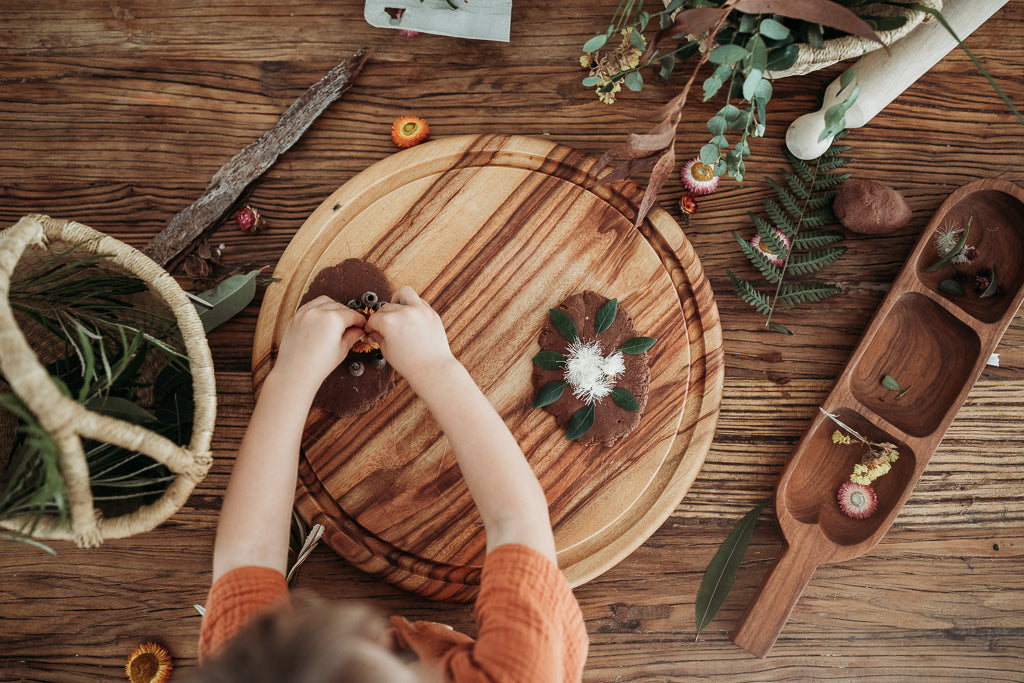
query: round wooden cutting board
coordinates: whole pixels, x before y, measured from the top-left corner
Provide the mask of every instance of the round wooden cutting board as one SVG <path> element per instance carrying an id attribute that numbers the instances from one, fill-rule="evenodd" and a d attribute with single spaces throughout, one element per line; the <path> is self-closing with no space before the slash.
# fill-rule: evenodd
<path id="1" fill-rule="evenodd" d="M 409 284 L 441 314 L 453 350 L 512 430 L 547 494 L 561 568 L 572 585 L 578 585 L 609 569 L 647 539 L 678 505 L 704 462 L 718 417 L 723 377 L 721 331 L 713 296 L 693 249 L 669 214 L 657 208 L 638 230 L 631 227 L 642 192 L 630 181 L 587 189 L 595 158 L 543 139 L 490 135 L 446 138 L 419 145 L 386 158 L 345 183 L 309 217 L 282 256 L 260 312 L 254 341 L 253 378 L 256 393 L 271 366 L 281 333 L 317 272 L 349 258 L 361 258 L 381 268 L 395 288 Z M 306 423 L 296 505 L 307 522 L 324 524 L 326 543 L 353 564 L 407 590 L 435 599 L 470 600 L 475 596 L 485 552 L 484 530 L 445 436 L 410 388 L 399 378 L 395 390 L 367 414 L 340 418 L 314 409 Z M 615 299 L 630 312 L 639 334 L 660 339 L 650 352 L 651 382 L 649 401 L 638 428 L 611 447 L 568 442 L 547 411 L 532 408 L 531 359 L 539 350 L 538 336 L 549 310 L 571 295 L 587 289 Z"/>

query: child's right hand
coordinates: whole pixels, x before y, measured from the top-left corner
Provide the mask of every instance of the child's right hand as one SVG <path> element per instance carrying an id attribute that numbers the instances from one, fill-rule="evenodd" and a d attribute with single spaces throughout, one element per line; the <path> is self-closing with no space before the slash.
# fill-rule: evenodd
<path id="1" fill-rule="evenodd" d="M 428 382 L 453 359 L 442 321 L 437 313 L 409 286 L 403 286 L 395 294 L 391 300 L 366 321 L 365 330 L 370 339 L 378 343 L 385 358 L 410 384 L 418 393 L 424 382 Z"/>

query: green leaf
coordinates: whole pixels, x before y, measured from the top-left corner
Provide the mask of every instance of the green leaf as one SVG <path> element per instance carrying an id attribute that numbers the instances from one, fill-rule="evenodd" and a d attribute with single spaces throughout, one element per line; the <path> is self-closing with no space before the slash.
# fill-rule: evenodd
<path id="1" fill-rule="evenodd" d="M 642 74 L 638 71 L 631 71 L 625 75 L 623 80 L 627 88 L 635 92 L 642 91 L 643 85 L 643 79 Z"/>
<path id="2" fill-rule="evenodd" d="M 715 95 L 723 85 L 723 81 L 717 77 L 713 75 L 704 80 L 703 84 L 704 94 L 704 101 L 707 101 Z"/>
<path id="3" fill-rule="evenodd" d="M 705 144 L 700 150 L 700 158 L 702 162 L 710 166 L 715 166 L 721 158 L 721 152 L 719 147 L 714 144 Z"/>
<path id="4" fill-rule="evenodd" d="M 195 303 L 200 318 L 207 333 L 231 319 L 245 308 L 253 300 L 256 290 L 256 278 L 263 270 L 257 269 L 245 274 L 239 274 L 229 277 L 212 289 L 201 292 L 197 296 L 212 306 L 208 308 Z"/>
<path id="5" fill-rule="evenodd" d="M 135 424 L 142 424 L 158 420 L 153 414 L 127 399 L 114 396 L 101 397 L 97 396 L 84 403 L 84 407 L 99 413 Z"/>
<path id="6" fill-rule="evenodd" d="M 730 64 L 738 62 L 744 59 L 748 56 L 748 51 L 742 46 L 731 44 L 723 44 L 713 49 L 708 57 L 708 61 L 715 64 Z"/>
<path id="7" fill-rule="evenodd" d="M 970 220 L 962 231 L 959 239 L 952 249 L 946 254 L 942 255 L 938 261 L 927 268 L 925 272 L 934 272 L 946 266 L 958 255 L 963 251 L 966 246 L 971 225 L 971 221 Z"/>
<path id="8" fill-rule="evenodd" d="M 886 373 L 881 380 L 881 385 L 885 388 L 891 391 L 900 391 L 901 388 L 897 381 L 890 375 Z"/>
<path id="9" fill-rule="evenodd" d="M 768 321 L 766 325 L 769 329 L 775 332 L 790 336 L 793 336 L 793 332 L 787 328 L 776 322 L 772 321 Z"/>
<path id="10" fill-rule="evenodd" d="M 611 397 L 616 405 L 626 411 L 637 412 L 641 409 L 637 400 L 633 394 L 626 389 L 617 387 L 612 390 Z"/>
<path id="11" fill-rule="evenodd" d="M 998 290 L 998 286 L 996 266 L 994 264 L 990 270 L 990 281 L 988 286 L 980 295 L 981 298 L 985 298 L 993 296 Z"/>
<path id="12" fill-rule="evenodd" d="M 966 293 L 962 284 L 958 281 L 954 279 L 946 279 L 939 283 L 938 288 L 940 291 L 957 296 L 966 296 Z"/>
<path id="13" fill-rule="evenodd" d="M 568 422 L 566 436 L 566 441 L 572 441 L 586 433 L 594 425 L 595 409 L 594 404 L 590 404 L 584 406 L 575 412 Z"/>
<path id="14" fill-rule="evenodd" d="M 552 370 L 562 369 L 565 363 L 565 357 L 560 353 L 553 351 L 542 351 L 534 356 L 532 360 L 533 364 L 543 369 Z"/>
<path id="15" fill-rule="evenodd" d="M 736 525 L 713 557 L 704 574 L 696 599 L 696 625 L 698 634 L 712 621 L 731 590 L 739 568 L 747 551 L 759 517 L 767 503 L 761 503 L 746 514 Z"/>
<path id="16" fill-rule="evenodd" d="M 553 324 L 555 328 L 563 338 L 570 342 L 575 342 L 578 338 L 578 333 L 574 322 L 567 314 L 562 311 L 555 309 L 549 309 L 549 313 Z"/>
<path id="17" fill-rule="evenodd" d="M 650 349 L 658 340 L 652 337 L 634 337 L 624 342 L 620 348 L 621 353 L 632 355 L 638 355 L 643 353 Z"/>
<path id="18" fill-rule="evenodd" d="M 709 119 L 705 126 L 712 135 L 719 136 L 724 134 L 728 128 L 728 124 L 726 118 L 720 115 L 717 115 Z"/>
<path id="19" fill-rule="evenodd" d="M 587 76 L 582 79 L 582 85 L 586 87 L 592 87 L 597 85 L 601 83 L 601 78 L 597 76 Z"/>
<path id="20" fill-rule="evenodd" d="M 617 314 L 617 299 L 611 299 L 599 308 L 595 315 L 594 325 L 596 334 L 600 334 L 609 328 L 613 323 Z"/>
<path id="21" fill-rule="evenodd" d="M 790 36 L 789 29 L 781 23 L 771 18 L 766 18 L 759 24 L 759 31 L 761 35 L 772 40 L 784 40 Z"/>
<path id="22" fill-rule="evenodd" d="M 563 381 L 554 381 L 548 383 L 541 387 L 532 405 L 533 408 L 539 408 L 551 404 L 559 399 L 567 386 L 567 383 Z"/>
<path id="23" fill-rule="evenodd" d="M 603 47 L 606 43 L 608 38 L 608 34 L 600 34 L 593 37 L 584 43 L 582 50 L 587 53 L 595 52 Z"/>

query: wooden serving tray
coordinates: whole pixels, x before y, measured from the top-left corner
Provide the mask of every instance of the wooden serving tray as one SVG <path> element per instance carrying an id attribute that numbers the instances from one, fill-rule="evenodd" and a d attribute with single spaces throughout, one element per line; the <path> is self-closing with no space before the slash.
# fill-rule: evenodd
<path id="1" fill-rule="evenodd" d="M 785 468 L 776 491 L 776 512 L 787 543 L 730 636 L 735 644 L 762 658 L 771 649 L 813 572 L 821 563 L 846 561 L 867 552 L 883 537 L 904 505 L 932 455 L 1024 299 L 1024 190 L 1009 182 L 993 179 L 971 182 L 951 194 L 934 215 L 860 341 L 844 371 L 822 407 L 870 441 L 896 443 L 900 455 L 889 473 L 874 482 L 879 507 L 869 519 L 857 520 L 842 514 L 835 494 L 863 453 L 859 446 L 834 444 L 831 437 L 837 424 L 819 412 Z M 971 219 L 968 244 L 976 246 L 979 256 L 966 270 L 995 266 L 1001 292 L 982 298 L 967 284 L 967 296 L 945 294 L 938 285 L 953 274 L 950 266 L 927 272 L 938 261 L 935 238 L 938 230 L 966 226 Z M 894 377 L 901 387 L 913 386 L 900 400 L 880 383 L 885 374 Z"/>
<path id="2" fill-rule="evenodd" d="M 299 230 L 279 262 L 259 316 L 253 349 L 253 380 L 256 393 L 269 370 L 281 332 L 317 272 L 354 256 L 379 266 L 395 288 L 408 283 L 436 308 L 445 324 L 451 346 L 516 436 L 547 494 L 561 568 L 575 586 L 612 567 L 653 533 L 680 502 L 702 465 L 711 442 L 721 400 L 723 369 L 720 325 L 713 296 L 693 249 L 669 214 L 657 209 L 639 230 L 631 228 L 641 193 L 633 182 L 587 189 L 594 158 L 546 140 L 511 136 L 464 136 L 433 141 L 398 153 L 359 173 L 324 202 Z M 434 599 L 469 600 L 475 595 L 486 547 L 482 526 L 447 441 L 416 395 L 399 379 L 396 389 L 367 414 L 340 418 L 313 409 L 305 428 L 296 506 L 308 523 L 323 523 L 326 542 L 350 562 L 403 588 Z M 532 409 L 531 358 L 539 351 L 538 336 L 550 308 L 583 289 L 620 299 L 641 334 L 660 338 L 651 353 L 651 395 L 639 427 L 612 448 L 569 443 L 548 412 Z"/>

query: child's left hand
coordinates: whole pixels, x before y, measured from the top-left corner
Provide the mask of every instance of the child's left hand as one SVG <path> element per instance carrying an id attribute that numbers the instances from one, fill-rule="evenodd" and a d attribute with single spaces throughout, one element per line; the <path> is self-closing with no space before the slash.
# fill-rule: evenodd
<path id="1" fill-rule="evenodd" d="M 346 357 L 354 344 L 366 335 L 362 329 L 365 319 L 362 314 L 326 296 L 321 296 L 300 307 L 285 327 L 273 372 L 278 373 L 290 383 L 300 383 L 315 391 L 323 381 Z"/>

